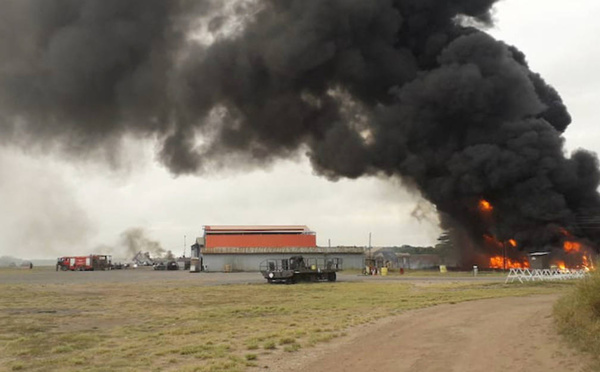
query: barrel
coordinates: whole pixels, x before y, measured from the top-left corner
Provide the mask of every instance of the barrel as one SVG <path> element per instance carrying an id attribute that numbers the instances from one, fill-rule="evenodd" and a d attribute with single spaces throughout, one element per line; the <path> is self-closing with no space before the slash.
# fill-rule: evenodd
<path id="1" fill-rule="evenodd" d="M 227 272 L 228 273 L 232 271 L 232 268 L 230 264 L 226 264 L 224 267 L 224 272 Z"/>
<path id="2" fill-rule="evenodd" d="M 382 267 L 381 270 L 381 275 L 383 276 L 387 276 L 388 274 L 388 268 L 386 267 Z"/>

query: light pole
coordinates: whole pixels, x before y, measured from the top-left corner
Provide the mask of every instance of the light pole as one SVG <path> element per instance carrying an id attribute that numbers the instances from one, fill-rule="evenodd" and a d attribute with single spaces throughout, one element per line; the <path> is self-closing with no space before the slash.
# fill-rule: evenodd
<path id="1" fill-rule="evenodd" d="M 506 270 L 506 243 L 504 240 L 503 245 L 503 272 L 507 271 Z"/>

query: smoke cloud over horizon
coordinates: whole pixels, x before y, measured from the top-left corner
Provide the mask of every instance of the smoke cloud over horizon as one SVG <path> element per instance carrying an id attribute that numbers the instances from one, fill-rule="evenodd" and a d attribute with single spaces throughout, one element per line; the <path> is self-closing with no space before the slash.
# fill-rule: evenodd
<path id="1" fill-rule="evenodd" d="M 118 246 L 121 248 L 120 253 L 125 254 L 124 258 L 131 261 L 139 253 L 143 254 L 147 257 L 158 259 L 165 259 L 172 260 L 174 257 L 171 251 L 165 250 L 159 242 L 149 238 L 146 229 L 139 227 L 134 227 L 121 232 Z"/>
<path id="2" fill-rule="evenodd" d="M 529 68 L 523 53 L 481 31 L 492 24 L 494 0 L 272 0 L 239 1 L 225 12 L 218 1 L 106 0 L 6 0 L 0 6 L 0 89 L 0 141 L 55 150 L 74 158 L 98 158 L 117 164 L 120 144 L 126 134 L 159 142 L 158 158 L 174 175 L 199 174 L 220 165 L 256 166 L 305 152 L 317 173 L 332 180 L 370 175 L 398 177 L 438 208 L 444 229 L 460 229 L 465 241 L 478 242 L 488 233 L 500 241 L 516 239 L 521 250 L 531 251 L 560 246 L 568 233 L 594 248 L 600 240 L 598 229 L 580 222 L 600 213 L 598 159 L 583 149 L 566 158 L 562 134 L 572 120 L 557 91 Z M 494 206 L 494 223 L 481 218 L 477 203 L 484 198 Z M 211 43 L 199 42 L 199 31 L 212 36 Z"/>

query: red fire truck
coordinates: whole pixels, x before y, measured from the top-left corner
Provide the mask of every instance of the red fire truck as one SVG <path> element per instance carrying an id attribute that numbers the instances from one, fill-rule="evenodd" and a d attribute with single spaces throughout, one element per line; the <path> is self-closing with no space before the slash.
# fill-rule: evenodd
<path id="1" fill-rule="evenodd" d="M 105 270 L 110 270 L 112 267 L 112 257 L 109 255 L 91 255 L 87 256 L 71 256 L 61 257 L 57 259 L 56 270 L 67 271 L 82 271 Z"/>

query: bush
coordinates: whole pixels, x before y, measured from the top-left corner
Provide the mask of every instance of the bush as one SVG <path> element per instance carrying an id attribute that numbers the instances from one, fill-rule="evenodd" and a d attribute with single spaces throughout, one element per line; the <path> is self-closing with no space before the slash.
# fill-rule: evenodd
<path id="1" fill-rule="evenodd" d="M 273 341 L 267 341 L 263 346 L 264 349 L 267 350 L 271 350 L 276 349 L 276 343 Z"/>
<path id="2" fill-rule="evenodd" d="M 290 337 L 284 337 L 279 340 L 279 344 L 282 345 L 286 345 L 295 343 L 295 339 Z"/>
<path id="3" fill-rule="evenodd" d="M 301 345 L 296 343 L 291 343 L 293 344 L 289 344 L 284 347 L 284 351 L 287 352 L 293 352 L 298 351 L 301 347 Z"/>
<path id="4" fill-rule="evenodd" d="M 558 330 L 563 335 L 576 345 L 578 349 L 591 353 L 600 363 L 600 272 L 596 272 L 588 279 L 582 281 L 578 284 L 573 292 L 559 300 L 554 307 L 554 315 Z"/>

